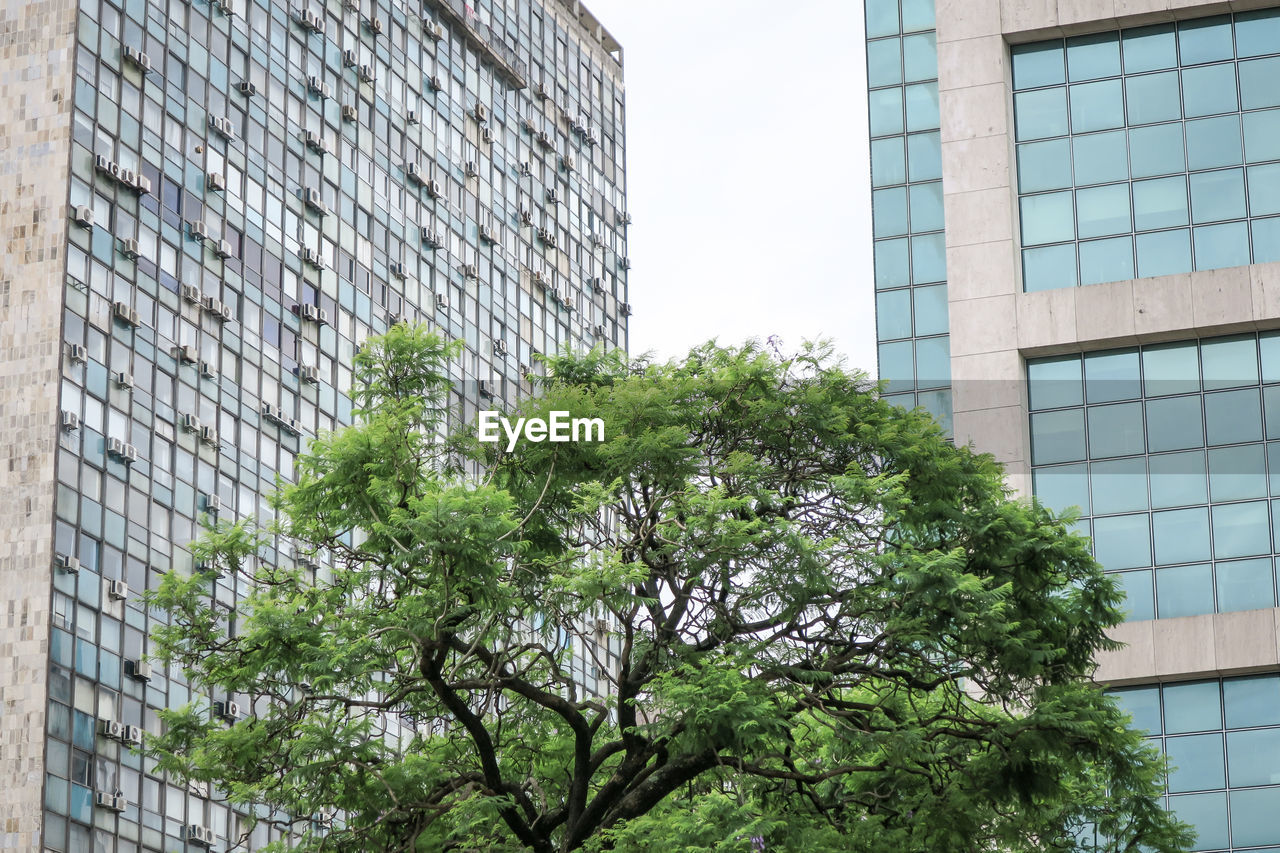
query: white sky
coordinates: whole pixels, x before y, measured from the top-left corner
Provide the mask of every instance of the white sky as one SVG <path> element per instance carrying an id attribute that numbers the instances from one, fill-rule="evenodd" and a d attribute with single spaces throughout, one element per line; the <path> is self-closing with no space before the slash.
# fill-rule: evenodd
<path id="1" fill-rule="evenodd" d="M 788 346 L 819 337 L 832 338 L 851 365 L 875 373 L 875 343 L 862 4 L 848 0 L 794 0 L 788 4 L 757 0 L 585 0 L 584 4 L 624 46 L 626 88 L 628 207 L 634 218 L 629 237 L 632 354 L 653 350 L 661 357 L 676 356 L 713 337 L 726 344 L 778 334 Z"/>

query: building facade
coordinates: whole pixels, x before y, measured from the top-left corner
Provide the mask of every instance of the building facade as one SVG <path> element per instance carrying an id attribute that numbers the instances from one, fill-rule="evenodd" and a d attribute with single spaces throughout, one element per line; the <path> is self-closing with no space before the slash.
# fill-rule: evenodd
<path id="1" fill-rule="evenodd" d="M 945 335 L 952 434 L 1004 463 L 1013 487 L 1058 509 L 1079 507 L 1079 530 L 1092 537 L 1097 558 L 1125 589 L 1129 619 L 1112 633 L 1127 647 L 1103 657 L 1098 674 L 1170 759 L 1167 806 L 1199 831 L 1198 851 L 1280 851 L 1280 685 L 1276 558 L 1280 551 L 1280 292 L 1280 9 L 1274 1 L 1215 3 L 1169 0 L 1077 0 L 1049 3 L 1021 0 L 866 0 L 880 372 L 906 403 L 921 393 L 921 362 Z M 943 234 L 945 268 L 917 277 L 916 243 L 923 232 Z M 939 137 L 939 169 L 912 165 L 912 140 L 932 132 L 922 118 L 932 108 Z M 931 295 L 939 276 L 945 280 L 945 311 Z M 940 189 L 922 189 L 937 174 Z"/>
<path id="2" fill-rule="evenodd" d="M 244 829 L 244 816 L 148 771 L 128 743 L 157 728 L 156 710 L 193 698 L 181 676 L 144 663 L 152 620 L 137 598 L 166 571 L 193 569 L 187 547 L 204 515 L 226 518 L 262 513 L 276 474 L 287 478 L 307 436 L 350 422 L 351 356 L 363 340 L 402 319 L 427 322 L 467 345 L 454 370 L 456 410 L 464 420 L 525 392 L 536 354 L 568 346 L 626 347 L 628 315 L 622 54 L 619 45 L 576 0 L 430 0 L 424 5 L 370 0 L 288 3 L 271 0 L 92 0 L 88 3 L 43 0 L 11 7 L 0 62 L 0 221 L 5 247 L 0 276 L 0 581 L 6 600 L 0 647 L 0 850 L 137 853 L 230 846 Z M 222 578 L 214 594 L 229 609 L 244 590 Z M 249 850 L 273 840 L 264 827 L 249 837 Z M 266 559 L 290 560 L 284 545 Z"/>

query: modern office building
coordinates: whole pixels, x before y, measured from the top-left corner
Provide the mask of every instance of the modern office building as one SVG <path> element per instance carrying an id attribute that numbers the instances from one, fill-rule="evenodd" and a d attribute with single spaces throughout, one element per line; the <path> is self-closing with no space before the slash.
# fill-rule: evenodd
<path id="1" fill-rule="evenodd" d="M 1012 486 L 1057 508 L 1078 506 L 1099 560 L 1126 590 L 1129 619 L 1112 634 L 1128 646 L 1104 657 L 1098 673 L 1170 758 L 1167 806 L 1198 828 L 1198 851 L 1280 850 L 1280 692 L 1276 558 L 1280 550 L 1280 346 L 1280 10 L 1275 1 L 1210 3 L 1175 0 L 962 0 L 866 0 L 880 371 L 892 391 L 946 413 L 938 387 L 948 387 L 953 435 L 1005 463 Z"/>
<path id="2" fill-rule="evenodd" d="M 459 412 L 518 396 L 534 355 L 568 345 L 626 347 L 628 309 L 621 48 L 577 0 L 430 0 L 423 6 L 388 0 L 88 0 L 38 0 L 9 8 L 0 58 L 0 223 L 5 247 L 0 274 L 0 638 L 0 850 L 132 853 L 228 847 L 242 832 L 241 815 L 149 772 L 126 744 L 157 727 L 156 710 L 192 697 L 180 676 L 143 663 L 152 620 L 136 597 L 166 571 L 192 568 L 187 546 L 205 512 L 223 518 L 258 513 L 277 473 L 287 478 L 306 436 L 350 422 L 351 356 L 363 340 L 402 318 L 429 322 L 467 345 L 455 372 Z M 216 599 L 231 608 L 242 591 L 231 578 L 217 581 Z M 272 839 L 264 826 L 249 839 L 252 850 Z"/>

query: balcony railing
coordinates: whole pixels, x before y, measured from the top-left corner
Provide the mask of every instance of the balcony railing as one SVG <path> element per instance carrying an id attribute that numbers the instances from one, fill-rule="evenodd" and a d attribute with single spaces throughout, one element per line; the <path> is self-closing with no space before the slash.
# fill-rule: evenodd
<path id="1" fill-rule="evenodd" d="M 517 56 L 516 52 L 504 40 L 501 34 L 479 20 L 470 4 L 462 0 L 431 0 L 445 18 L 461 29 L 484 55 L 520 89 L 527 88 L 527 67 Z"/>

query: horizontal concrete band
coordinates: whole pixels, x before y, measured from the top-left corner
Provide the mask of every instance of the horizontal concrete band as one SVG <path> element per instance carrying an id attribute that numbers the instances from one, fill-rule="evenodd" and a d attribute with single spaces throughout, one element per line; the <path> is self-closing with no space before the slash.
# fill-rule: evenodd
<path id="1" fill-rule="evenodd" d="M 1108 633 L 1112 638 L 1125 644 L 1125 648 L 1103 655 L 1095 679 L 1113 686 L 1239 675 L 1280 670 L 1280 629 L 1280 608 L 1265 609 L 1123 623 Z"/>

